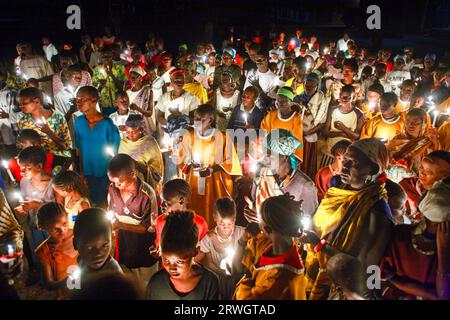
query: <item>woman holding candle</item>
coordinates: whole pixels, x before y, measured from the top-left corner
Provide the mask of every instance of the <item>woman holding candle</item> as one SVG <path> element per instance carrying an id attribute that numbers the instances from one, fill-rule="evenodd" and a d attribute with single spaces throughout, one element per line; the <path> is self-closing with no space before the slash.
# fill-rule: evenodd
<path id="1" fill-rule="evenodd" d="M 192 197 L 191 208 L 206 219 L 209 226 L 213 223 L 212 215 L 215 200 L 227 196 L 231 196 L 233 188 L 233 176 L 238 176 L 242 175 L 241 167 L 233 143 L 226 135 L 215 128 L 215 111 L 213 107 L 209 105 L 201 105 L 195 110 L 194 117 L 194 129 L 189 131 L 183 135 L 180 151 L 180 162 L 179 167 L 184 178 L 190 185 L 192 189 Z"/>
<path id="2" fill-rule="evenodd" d="M 236 86 L 233 80 L 232 74 L 228 71 L 224 71 L 221 76 L 220 81 L 221 79 L 219 88 L 215 90 L 210 104 L 216 108 L 217 112 L 217 116 L 216 125 L 217 129 L 223 132 L 226 130 L 232 115 L 233 108 L 240 104 L 240 95 L 239 91 L 235 88 Z"/>

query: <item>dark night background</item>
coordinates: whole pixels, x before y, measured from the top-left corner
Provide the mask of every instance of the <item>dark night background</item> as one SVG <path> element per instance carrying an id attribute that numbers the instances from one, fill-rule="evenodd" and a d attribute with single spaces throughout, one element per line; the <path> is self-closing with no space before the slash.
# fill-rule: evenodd
<path id="1" fill-rule="evenodd" d="M 356 39 L 361 46 L 383 46 L 395 49 L 405 45 L 413 45 L 419 52 L 433 50 L 441 55 L 450 56 L 450 0 L 427 0 L 419 1 L 397 0 L 388 1 L 350 0 L 265 0 L 256 1 L 236 0 L 221 1 L 191 0 L 87 0 L 33 1 L 27 0 L 9 1 L 1 0 L 0 19 L 0 29 L 2 33 L 0 40 L 1 57 L 9 59 L 15 57 L 15 44 L 21 41 L 29 41 L 41 48 L 40 38 L 44 35 L 48 35 L 56 45 L 66 42 L 70 43 L 76 47 L 80 46 L 80 35 L 87 33 L 93 36 L 103 35 L 104 26 L 108 25 L 122 39 L 136 40 L 139 45 L 143 46 L 147 34 L 150 30 L 164 37 L 168 49 L 173 50 L 182 42 L 187 42 L 192 49 L 195 43 L 204 39 L 205 24 L 209 22 L 214 26 L 213 44 L 219 48 L 229 26 L 234 25 L 238 38 L 250 38 L 258 29 L 266 39 L 271 23 L 275 23 L 277 31 L 287 31 L 288 35 L 298 26 L 302 27 L 309 36 L 313 32 L 319 35 L 319 42 L 329 39 L 337 40 L 344 31 L 349 31 L 352 38 Z M 380 32 L 366 29 L 366 7 L 375 3 L 381 7 L 382 23 Z M 67 30 L 66 25 L 66 8 L 72 4 L 80 5 L 82 12 L 82 30 Z"/>

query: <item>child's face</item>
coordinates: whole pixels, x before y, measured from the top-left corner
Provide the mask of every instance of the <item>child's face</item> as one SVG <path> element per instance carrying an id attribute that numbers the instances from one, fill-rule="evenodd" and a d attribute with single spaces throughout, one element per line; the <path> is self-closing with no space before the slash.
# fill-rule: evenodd
<path id="1" fill-rule="evenodd" d="M 19 140 L 17 143 L 18 148 L 21 150 L 22 150 L 31 146 L 40 146 L 40 144 L 37 144 L 30 140 Z"/>
<path id="2" fill-rule="evenodd" d="M 182 279 L 186 277 L 190 272 L 195 254 L 195 251 L 191 252 L 179 253 L 161 252 L 162 262 L 165 269 L 169 274 L 171 279 Z"/>
<path id="3" fill-rule="evenodd" d="M 218 231 L 221 235 L 225 237 L 229 237 L 232 233 L 234 229 L 235 225 L 235 217 L 231 218 L 232 217 L 223 218 L 218 214 L 216 214 L 215 221 Z"/>
<path id="4" fill-rule="evenodd" d="M 69 224 L 67 215 L 62 215 L 54 222 L 52 226 L 51 226 L 45 229 L 50 235 L 52 238 L 57 239 L 61 239 L 65 238 L 69 231 Z"/>
<path id="5" fill-rule="evenodd" d="M 84 264 L 90 268 L 96 270 L 100 269 L 104 264 L 110 255 L 111 247 L 111 235 L 109 232 L 89 240 L 81 238 L 75 240 L 77 249 Z"/>
<path id="6" fill-rule="evenodd" d="M 65 197 L 64 198 L 69 196 L 70 195 L 70 191 L 68 190 L 64 190 L 59 187 L 58 187 L 54 185 L 53 184 L 53 189 L 55 193 L 59 194 L 61 197 Z"/>
<path id="7" fill-rule="evenodd" d="M 113 176 L 108 173 L 109 179 L 113 184 L 114 182 L 115 187 L 122 191 L 129 189 L 136 181 L 136 173 L 134 170 L 132 173 L 127 175 L 123 174 L 121 174 L 118 176 Z"/>
<path id="8" fill-rule="evenodd" d="M 125 96 L 120 96 L 116 98 L 116 101 L 118 109 L 122 111 L 127 111 L 130 103 L 129 104 L 129 99 L 127 95 L 123 95 Z"/>
<path id="9" fill-rule="evenodd" d="M 42 164 L 39 164 L 35 165 L 31 163 L 27 162 L 19 162 L 19 164 L 21 172 L 22 177 L 30 179 L 36 176 L 42 172 L 42 168 L 43 168 Z"/>
<path id="10" fill-rule="evenodd" d="M 165 198 L 163 194 L 161 196 L 163 201 L 162 203 L 162 207 L 164 212 L 170 212 L 180 210 L 185 210 L 186 208 L 186 202 L 183 196 L 176 196 L 166 197 Z"/>

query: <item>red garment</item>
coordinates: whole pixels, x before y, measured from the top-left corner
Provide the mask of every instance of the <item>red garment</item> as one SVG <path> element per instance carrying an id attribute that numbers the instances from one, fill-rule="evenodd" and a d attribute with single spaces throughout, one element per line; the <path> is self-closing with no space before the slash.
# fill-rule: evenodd
<path id="1" fill-rule="evenodd" d="M 408 278 L 418 282 L 429 287 L 435 287 L 437 270 L 437 254 L 430 255 L 426 255 L 419 252 L 413 247 L 411 239 L 413 231 L 415 227 L 410 225 L 399 225 L 394 228 L 392 237 L 384 258 L 381 263 L 382 277 L 386 277 L 392 270 L 396 276 Z M 398 300 L 399 297 L 410 298 L 414 298 L 389 284 L 390 289 L 387 290 L 383 296 L 386 300 Z"/>
<path id="2" fill-rule="evenodd" d="M 418 178 L 416 177 L 408 177 L 410 178 L 405 178 L 400 181 L 399 184 L 402 187 L 406 194 L 407 198 L 406 205 L 407 215 L 409 216 L 411 212 L 411 211 L 415 211 L 418 206 L 422 196 L 417 189 L 417 184 Z"/>
<path id="3" fill-rule="evenodd" d="M 199 241 L 205 236 L 208 231 L 208 226 L 205 219 L 202 217 L 194 213 L 194 223 L 197 225 L 199 233 Z M 162 214 L 157 217 L 155 224 L 156 234 L 155 244 L 158 246 L 160 243 L 162 231 L 165 225 L 165 219 L 167 216 L 167 214 Z"/>
<path id="4" fill-rule="evenodd" d="M 270 265 L 275 265 L 280 264 L 292 266 L 296 269 L 303 269 L 303 264 L 300 257 L 297 246 L 294 242 L 290 249 L 283 254 L 279 256 L 273 257 L 267 256 L 267 253 L 272 249 L 272 245 L 269 245 L 263 253 L 258 263 L 258 267 L 262 267 Z"/>
<path id="5" fill-rule="evenodd" d="M 379 58 L 378 63 L 382 63 L 386 64 L 386 74 L 390 72 L 394 67 L 394 62 L 390 60 L 387 62 L 385 62 L 380 59 Z"/>
<path id="6" fill-rule="evenodd" d="M 323 199 L 323 198 L 327 192 L 331 180 L 333 176 L 330 166 L 326 166 L 318 170 L 318 171 L 315 178 L 315 183 L 318 191 L 318 195 L 319 199 Z"/>
<path id="7" fill-rule="evenodd" d="M 21 174 L 20 167 L 16 158 L 11 158 L 9 162 L 9 168 L 15 179 L 20 183 L 20 182 L 22 178 Z M 44 166 L 44 171 L 48 173 L 52 174 L 53 154 L 49 152 L 46 152 L 46 162 Z"/>
<path id="8" fill-rule="evenodd" d="M 131 68 L 134 66 L 132 63 L 129 63 L 129 64 L 125 66 L 125 71 L 128 79 L 130 79 L 130 73 L 129 73 Z M 146 62 L 140 61 L 139 65 L 142 69 L 143 70 L 145 71 L 146 69 Z M 130 83 L 131 85 L 131 82 Z"/>

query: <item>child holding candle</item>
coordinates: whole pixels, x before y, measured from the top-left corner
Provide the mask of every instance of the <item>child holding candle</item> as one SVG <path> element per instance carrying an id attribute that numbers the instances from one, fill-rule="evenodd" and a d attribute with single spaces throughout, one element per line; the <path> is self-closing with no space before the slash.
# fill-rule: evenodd
<path id="1" fill-rule="evenodd" d="M 150 255 L 148 249 L 154 240 L 155 223 L 158 212 L 158 206 L 155 191 L 146 183 L 137 177 L 137 173 L 134 160 L 128 155 L 124 154 L 119 154 L 111 160 L 108 170 L 108 175 L 111 182 L 108 192 L 108 209 L 114 212 L 116 220 L 113 225 L 113 229 L 118 231 L 117 236 L 118 249 L 116 250 L 116 254 L 123 270 L 134 277 L 138 284 L 145 288 L 150 278 L 157 270 L 157 260 Z"/>
<path id="2" fill-rule="evenodd" d="M 31 265 L 29 282 L 30 284 L 37 280 L 34 278 L 38 262 L 37 256 L 33 253 L 37 246 L 44 241 L 48 237 L 48 233 L 37 228 L 37 210 L 46 202 L 50 202 L 54 200 L 54 196 L 52 186 L 52 176 L 43 170 L 46 156 L 43 148 L 33 146 L 22 150 L 19 154 L 18 159 L 23 179 L 20 181 L 21 197 L 20 205 L 13 209 L 18 215 L 19 221 L 24 229 L 25 235 L 32 252 L 30 255 L 26 253 L 28 261 Z"/>
<path id="3" fill-rule="evenodd" d="M 217 300 L 219 291 L 218 288 L 218 281 L 214 274 L 200 265 L 194 263 L 194 258 L 198 252 L 197 246 L 198 240 L 198 229 L 194 221 L 194 213 L 191 211 L 177 211 L 168 216 L 162 232 L 161 241 L 161 251 L 162 261 L 164 268 L 156 273 L 151 279 L 148 284 L 146 296 L 148 300 Z"/>
<path id="4" fill-rule="evenodd" d="M 200 253 L 196 258 L 197 261 L 204 261 L 203 265 L 208 269 L 216 274 L 219 280 L 220 295 L 222 299 L 231 299 L 234 288 L 234 283 L 227 268 L 231 268 L 232 256 L 238 244 L 238 240 L 242 238 L 245 232 L 245 228 L 240 226 L 236 226 L 236 204 L 231 198 L 221 198 L 216 201 L 214 213 L 215 228 L 208 232 L 200 242 Z"/>
<path id="5" fill-rule="evenodd" d="M 50 237 L 39 245 L 35 252 L 39 257 L 42 265 L 45 287 L 49 290 L 57 290 L 57 297 L 60 298 L 67 296 L 63 289 L 66 288 L 67 280 L 69 273 L 69 267 L 77 265 L 78 252 L 74 249 L 73 242 L 73 233 L 69 226 L 68 216 L 63 206 L 54 202 L 50 202 L 42 206 L 38 211 L 37 215 L 39 228 L 49 233 Z"/>
<path id="6" fill-rule="evenodd" d="M 63 171 L 54 178 L 53 185 L 54 192 L 63 204 L 68 215 L 69 227 L 72 230 L 77 217 L 80 212 L 90 207 L 90 203 L 88 198 L 89 190 L 85 181 L 79 174 L 74 171 Z"/>
<path id="7" fill-rule="evenodd" d="M 112 228 L 111 221 L 107 219 L 107 215 L 105 210 L 98 208 L 89 208 L 82 211 L 78 216 L 75 223 L 73 231 L 74 238 L 73 239 L 74 248 L 79 252 L 78 264 L 81 270 L 80 280 L 82 287 L 84 282 L 95 276 L 109 272 L 118 273 L 122 273 L 122 269 L 116 260 L 111 256 L 112 240 Z"/>

